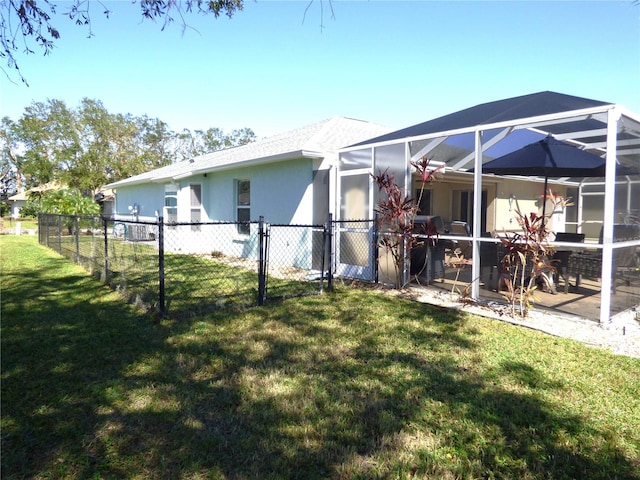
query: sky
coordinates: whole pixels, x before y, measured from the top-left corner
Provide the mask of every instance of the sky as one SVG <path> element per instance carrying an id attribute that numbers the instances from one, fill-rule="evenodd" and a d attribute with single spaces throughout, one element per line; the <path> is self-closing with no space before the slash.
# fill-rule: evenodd
<path id="1" fill-rule="evenodd" d="M 15 55 L 28 87 L 4 65 L 0 77 L 0 115 L 18 120 L 30 104 L 51 99 L 63 100 L 70 108 L 78 107 L 83 97 L 102 101 L 109 112 L 160 118 L 173 130 L 219 128 L 227 132 L 248 126 L 262 139 L 338 115 L 375 122 L 397 130 L 482 103 L 546 90 L 619 104 L 640 115 L 640 3 L 631 0 L 530 2 L 518 1 L 413 1 L 245 0 L 244 9 L 233 16 L 185 15 L 186 29 L 177 21 L 163 28 L 162 23 L 142 19 L 137 1 L 90 2 L 91 30 L 60 15 L 70 9 L 71 1 L 51 0 L 58 5 L 54 21 L 62 36 L 47 57 L 33 45 L 36 53 Z M 102 13 L 104 4 L 112 12 L 108 19 Z"/>

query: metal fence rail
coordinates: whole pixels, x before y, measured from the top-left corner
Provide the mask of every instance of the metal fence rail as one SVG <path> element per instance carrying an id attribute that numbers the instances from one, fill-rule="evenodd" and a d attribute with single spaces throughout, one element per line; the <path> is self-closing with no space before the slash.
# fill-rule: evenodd
<path id="1" fill-rule="evenodd" d="M 155 222 L 103 218 L 40 214 L 39 219 L 39 241 L 78 264 L 143 309 L 177 317 L 195 316 L 222 309 L 238 309 L 263 304 L 270 299 L 318 293 L 331 286 L 330 250 L 331 224 L 320 226 L 269 225 L 262 219 L 258 222 L 164 223 L 161 217 Z"/>

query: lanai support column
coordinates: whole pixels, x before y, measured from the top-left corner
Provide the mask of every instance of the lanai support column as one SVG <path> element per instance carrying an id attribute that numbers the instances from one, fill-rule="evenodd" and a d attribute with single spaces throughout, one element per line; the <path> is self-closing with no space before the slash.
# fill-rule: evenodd
<path id="1" fill-rule="evenodd" d="M 482 131 L 476 129 L 475 134 L 475 151 L 474 174 L 474 186 L 473 205 L 474 219 L 472 231 L 473 240 L 472 243 L 472 273 L 471 298 L 475 300 L 479 299 L 480 269 L 480 244 L 478 240 L 481 236 L 481 221 L 482 217 L 481 213 L 482 205 L 482 160 L 483 156 L 482 143 Z"/>
<path id="2" fill-rule="evenodd" d="M 615 194 L 617 143 L 617 129 L 620 118 L 620 112 L 615 107 L 607 111 L 606 165 L 605 174 L 605 185 L 603 229 L 602 265 L 600 319 L 600 324 L 604 324 L 609 323 L 611 307 L 611 299 L 613 264 L 613 233 Z"/>

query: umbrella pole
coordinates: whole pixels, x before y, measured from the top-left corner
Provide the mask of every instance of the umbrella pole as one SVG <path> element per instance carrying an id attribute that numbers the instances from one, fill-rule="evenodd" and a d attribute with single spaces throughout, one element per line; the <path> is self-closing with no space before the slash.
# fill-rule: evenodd
<path id="1" fill-rule="evenodd" d="M 546 209 L 546 202 L 548 182 L 548 176 L 545 176 L 544 188 L 543 197 L 542 221 L 542 228 L 544 229 L 546 221 L 545 217 Z"/>

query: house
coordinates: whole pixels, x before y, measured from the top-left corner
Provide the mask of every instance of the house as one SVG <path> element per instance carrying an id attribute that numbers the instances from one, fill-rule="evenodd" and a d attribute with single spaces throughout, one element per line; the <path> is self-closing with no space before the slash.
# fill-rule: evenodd
<path id="1" fill-rule="evenodd" d="M 241 146 L 214 152 L 131 177 L 105 186 L 115 192 L 114 218 L 155 221 L 160 215 L 168 225 L 183 222 L 239 222 L 256 221 L 261 215 L 272 224 L 295 225 L 317 225 L 326 222 L 336 203 L 334 183 L 339 148 L 390 132 L 389 128 L 368 122 L 337 116 L 327 120 Z M 225 253 L 247 257 L 255 254 L 255 233 L 249 224 L 236 224 L 213 227 L 205 226 L 189 226 L 189 235 L 185 235 L 177 251 L 194 253 L 211 252 L 212 244 Z"/>
<path id="2" fill-rule="evenodd" d="M 26 205 L 30 191 L 23 191 L 9 197 L 7 198 L 10 203 L 10 216 L 15 219 L 20 217 L 21 213 L 21 209 Z"/>
<path id="3" fill-rule="evenodd" d="M 115 197 L 114 192 L 110 189 L 104 188 L 100 188 L 94 196 L 94 200 L 100 205 L 100 215 L 107 217 L 112 217 L 114 213 L 114 207 Z"/>
<path id="4" fill-rule="evenodd" d="M 10 210 L 10 214 L 12 218 L 20 218 L 21 214 L 21 210 L 27 203 L 30 196 L 41 194 L 48 191 L 56 190 L 60 190 L 67 187 L 59 182 L 53 181 L 15 194 L 7 199 L 11 203 Z"/>
<path id="5" fill-rule="evenodd" d="M 601 254 L 602 301 L 600 316 L 602 322 L 609 318 L 611 302 L 612 260 L 615 248 L 640 247 L 640 238 L 627 238 L 614 245 L 614 224 L 637 220 L 640 213 L 640 176 L 622 174 L 626 171 L 640 171 L 640 116 L 611 103 L 546 91 L 478 105 L 349 146 L 341 150 L 338 167 L 338 191 L 342 192 L 337 210 L 343 218 L 372 218 L 378 195 L 369 179 L 371 174 L 388 169 L 410 196 L 414 196 L 419 182 L 410 162 L 426 156 L 443 168 L 444 174 L 441 180 L 430 185 L 423 198 L 422 215 L 440 216 L 446 222 L 460 221 L 469 224 L 473 256 L 471 297 L 476 299 L 480 297 L 479 282 L 481 275 L 480 247 L 487 241 L 486 237 L 517 229 L 515 213 L 518 208 L 523 212 L 539 212 L 549 193 L 543 194 L 543 178 L 513 175 L 508 177 L 482 174 L 482 164 L 550 136 L 606 159 L 606 176 L 599 178 L 587 178 L 583 175 L 549 179 L 549 186 L 554 195 L 573 199 L 556 212 L 551 227 L 554 231 L 583 233 Z M 375 267 L 375 254 L 352 256 L 350 242 L 370 243 L 371 232 L 346 232 L 337 232 L 340 239 L 336 253 L 338 274 L 367 277 Z"/>
<path id="6" fill-rule="evenodd" d="M 180 238 L 173 250 L 191 253 L 212 253 L 212 248 L 229 255 L 256 258 L 256 233 L 254 224 L 196 225 L 201 222 L 245 222 L 263 216 L 270 224 L 300 225 L 298 236 L 283 243 L 284 257 L 270 260 L 302 268 L 317 268 L 319 252 L 314 251 L 311 260 L 294 255 L 298 247 L 306 252 L 314 249 L 313 234 L 307 227 L 324 223 L 330 214 L 340 220 L 373 219 L 378 195 L 370 176 L 387 169 L 410 196 L 414 197 L 419 183 L 411 163 L 425 156 L 444 171 L 443 178 L 429 186 L 422 199 L 419 222 L 430 216 L 440 217 L 445 224 L 466 225 L 469 229 L 466 239 L 472 260 L 469 292 L 472 299 L 480 299 L 481 253 L 485 246 L 500 243 L 494 236 L 518 230 L 516 211 L 541 213 L 550 195 L 563 199 L 561 205 L 552 211 L 550 227 L 554 232 L 585 234 L 585 246 L 597 253 L 602 295 L 599 315 L 602 323 L 611 318 L 614 254 L 624 248 L 640 249 L 640 238 L 614 239 L 614 224 L 639 221 L 640 176 L 624 172 L 640 171 L 640 117 L 619 105 L 552 92 L 541 92 L 477 105 L 463 110 L 396 131 L 365 122 L 338 117 L 237 148 L 215 152 L 107 185 L 116 192 L 115 218 L 155 221 L 161 215 L 169 226 L 165 237 Z M 481 172 L 485 163 L 550 136 L 606 159 L 606 175 L 594 179 L 581 175 L 549 179 L 549 191 L 543 192 L 544 178 L 527 175 L 497 176 Z M 337 222 L 334 247 L 336 274 L 370 280 L 376 278 L 380 255 L 376 245 L 372 223 Z M 640 293 L 630 293 L 630 304 L 616 305 L 617 311 L 636 307 Z M 440 237 L 460 242 L 460 236 L 445 232 Z M 405 265 L 405 277 L 409 276 L 409 264 Z"/>

